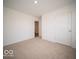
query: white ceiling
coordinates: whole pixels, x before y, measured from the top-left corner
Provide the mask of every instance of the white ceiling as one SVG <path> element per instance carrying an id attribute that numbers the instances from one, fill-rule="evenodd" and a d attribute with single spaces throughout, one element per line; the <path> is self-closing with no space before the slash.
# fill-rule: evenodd
<path id="1" fill-rule="evenodd" d="M 36 0 L 3 0 L 3 6 L 13 9 L 17 10 L 24 13 L 33 15 L 34 16 L 41 16 L 41 15 L 46 13 L 57 9 L 66 5 L 70 4 L 74 2 L 75 4 L 75 0 L 37 0 L 38 2 L 38 4 L 34 4 L 34 1 Z"/>

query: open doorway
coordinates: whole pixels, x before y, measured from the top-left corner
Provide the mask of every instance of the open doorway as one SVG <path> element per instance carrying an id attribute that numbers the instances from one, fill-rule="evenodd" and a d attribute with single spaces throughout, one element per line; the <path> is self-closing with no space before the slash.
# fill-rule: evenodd
<path id="1" fill-rule="evenodd" d="M 39 21 L 35 21 L 35 37 L 39 37 Z"/>

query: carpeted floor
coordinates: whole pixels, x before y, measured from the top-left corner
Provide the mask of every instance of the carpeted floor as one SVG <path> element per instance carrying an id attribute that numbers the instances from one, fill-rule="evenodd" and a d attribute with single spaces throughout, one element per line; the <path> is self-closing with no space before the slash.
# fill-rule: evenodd
<path id="1" fill-rule="evenodd" d="M 10 52 L 7 53 L 9 54 L 11 55 L 7 55 L 7 54 L 6 52 L 6 56 L 5 54 L 3 58 L 6 59 L 76 59 L 76 55 L 75 57 L 76 53 L 75 49 L 68 46 L 57 43 L 53 43 L 48 41 L 36 38 L 37 39 L 33 39 L 27 40 L 17 43 L 4 47 L 4 50 L 8 50 Z M 13 55 L 12 52 L 10 53 L 11 52 L 9 50 L 13 50 Z"/>

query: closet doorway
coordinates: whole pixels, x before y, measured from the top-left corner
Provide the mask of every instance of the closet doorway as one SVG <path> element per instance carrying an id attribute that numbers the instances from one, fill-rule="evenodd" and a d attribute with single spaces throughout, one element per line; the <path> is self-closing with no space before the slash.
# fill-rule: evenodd
<path id="1" fill-rule="evenodd" d="M 39 21 L 35 21 L 35 37 L 39 37 Z"/>

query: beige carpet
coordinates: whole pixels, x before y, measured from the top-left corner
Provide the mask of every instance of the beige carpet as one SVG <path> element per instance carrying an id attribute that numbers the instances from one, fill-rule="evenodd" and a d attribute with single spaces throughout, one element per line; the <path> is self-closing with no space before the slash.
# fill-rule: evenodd
<path id="1" fill-rule="evenodd" d="M 71 47 L 56 43 L 54 43 L 44 40 L 36 38 L 37 39 L 33 39 L 27 40 L 17 43 L 4 47 L 4 51 L 5 49 L 9 50 L 13 50 L 13 55 L 11 56 L 12 55 L 6 56 L 4 56 L 4 59 L 76 59 L 75 54 L 76 56 L 75 52 L 76 54 L 75 49 L 71 48 Z"/>

